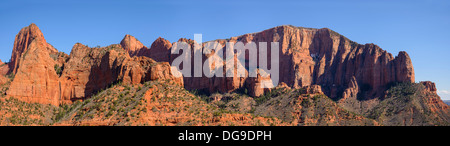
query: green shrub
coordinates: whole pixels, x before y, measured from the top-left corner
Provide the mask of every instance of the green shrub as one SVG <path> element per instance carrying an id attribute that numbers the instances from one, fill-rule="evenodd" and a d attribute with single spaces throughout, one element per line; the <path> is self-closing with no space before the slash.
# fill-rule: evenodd
<path id="1" fill-rule="evenodd" d="M 111 109 L 105 116 L 105 117 L 109 117 L 113 115 L 113 113 Z"/>
<path id="2" fill-rule="evenodd" d="M 54 69 L 59 76 L 61 76 L 62 72 L 62 68 L 57 64 L 55 64 L 54 67 Z"/>

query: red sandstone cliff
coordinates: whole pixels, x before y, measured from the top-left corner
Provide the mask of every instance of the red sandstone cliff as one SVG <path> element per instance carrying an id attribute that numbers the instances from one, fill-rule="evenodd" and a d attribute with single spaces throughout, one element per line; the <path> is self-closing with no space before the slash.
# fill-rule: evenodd
<path id="1" fill-rule="evenodd" d="M 138 40 L 134 37 L 130 35 L 127 34 L 120 43 L 123 48 L 128 52 L 130 56 L 140 56 L 146 49 L 147 51 L 147 47 L 145 46 Z"/>
<path id="2" fill-rule="evenodd" d="M 8 67 L 7 69 L 7 65 L 0 60 L 0 85 L 1 85 L 7 82 L 7 80 L 5 76 L 7 72 L 9 69 Z M 7 70 L 4 72 L 3 69 L 4 68 L 6 67 Z"/>
<path id="3" fill-rule="evenodd" d="M 27 52 L 29 49 L 30 44 L 35 40 L 41 42 L 40 47 L 44 47 L 44 49 L 46 49 L 50 52 L 57 52 L 55 48 L 53 48 L 50 44 L 46 43 L 46 41 L 44 38 L 42 33 L 38 27 L 37 27 L 34 23 L 29 26 L 22 29 L 20 31 L 16 36 L 13 49 L 11 58 L 11 62 L 9 64 L 10 72 L 15 73 L 16 73 L 18 68 L 20 65 L 21 58 L 23 54 Z"/>
<path id="4" fill-rule="evenodd" d="M 135 57 L 131 58 L 121 45 L 113 45 L 101 48 L 90 48 L 79 43 L 75 44 L 70 56 L 58 51 L 45 41 L 41 31 L 35 24 L 31 25 L 22 29 L 16 37 L 15 44 L 12 55 L 12 60 L 10 64 L 10 72 L 16 75 L 6 95 L 28 102 L 37 102 L 37 103 L 58 105 L 62 103 L 71 103 L 71 101 L 88 98 L 97 92 L 108 87 L 110 85 L 122 81 L 126 84 L 138 84 L 147 81 L 161 79 L 167 79 L 172 80 L 179 85 L 183 85 L 182 78 L 175 78 L 171 73 L 169 63 L 159 63 L 147 57 Z M 125 45 L 129 47 L 134 45 Z M 134 42 L 132 40 L 127 42 Z M 140 44 L 135 42 L 134 44 Z"/>
<path id="5" fill-rule="evenodd" d="M 79 43 L 74 45 L 70 57 L 69 61 L 65 64 L 64 71 L 61 78 L 65 83 L 62 88 L 63 99 L 68 100 L 77 100 L 92 96 L 95 93 L 106 88 L 110 85 L 121 81 L 127 84 L 137 84 L 152 80 L 163 79 L 168 79 L 176 81 L 180 85 L 184 84 L 182 80 L 172 76 L 168 63 L 159 63 L 147 57 L 135 57 L 131 58 L 120 45 L 111 45 L 107 47 L 99 48 L 90 48 Z"/>
<path id="6" fill-rule="evenodd" d="M 336 101 L 324 96 L 320 98 L 328 103 L 316 108 L 333 107 L 339 111 L 348 110 L 381 122 L 386 125 L 448 125 L 450 109 L 440 98 L 436 93 L 436 87 L 434 83 L 428 81 L 411 84 L 414 80 L 414 71 L 411 60 L 406 52 L 399 52 L 396 57 L 377 46 L 373 44 L 360 45 L 329 29 L 317 29 L 288 26 L 279 26 L 261 32 L 243 35 L 225 40 L 215 40 L 225 46 L 225 42 L 235 42 L 239 41 L 248 42 L 280 42 L 280 76 L 279 87 L 288 89 L 306 87 L 306 93 L 302 99 L 314 99 L 306 94 L 325 94 Z M 84 100 L 116 83 L 121 82 L 126 86 L 154 80 L 165 80 L 161 86 L 168 84 L 178 86 L 183 86 L 187 89 L 203 89 L 210 92 L 229 92 L 246 88 L 251 96 L 256 97 L 271 89 L 258 88 L 262 81 L 270 79 L 259 76 L 255 78 L 243 77 L 183 77 L 177 78 L 172 75 L 170 64 L 178 55 L 170 54 L 171 43 L 163 38 L 158 38 L 149 49 L 135 38 L 127 34 L 120 44 L 103 47 L 91 48 L 79 43 L 74 45 L 70 55 L 58 51 L 45 41 L 43 34 L 36 25 L 32 24 L 20 31 L 16 37 L 13 50 L 11 62 L 6 65 L 0 61 L 0 85 L 11 80 L 3 76 L 10 72 L 9 77 L 13 79 L 10 85 L 5 83 L 6 95 L 27 102 L 58 105 L 62 103 L 71 103 L 76 100 Z M 300 117 L 301 122 L 315 123 L 314 118 Z M 163 89 L 170 95 L 187 91 Z M 179 39 L 193 46 L 195 42 L 189 39 Z M 212 64 L 211 68 L 224 68 L 224 64 Z M 211 54 L 203 54 L 203 62 L 215 52 Z M 234 65 L 235 69 L 248 63 L 243 63 Z M 405 82 L 394 87 L 390 86 L 396 82 Z M 332 116 L 328 121 L 340 120 Z M 274 112 L 263 107 L 263 111 Z M 290 93 L 299 97 L 297 92 Z M 159 94 L 155 97 L 161 97 L 165 94 Z M 231 61 L 238 61 L 236 56 Z M 152 98 L 146 95 L 147 101 Z M 246 60 L 250 60 L 247 54 Z M 363 117 L 355 117 L 359 120 Z M 270 105 L 281 105 L 268 103 Z M 293 112 L 299 114 L 303 112 Z"/>
<path id="7" fill-rule="evenodd" d="M 359 92 L 364 91 L 365 97 L 369 99 L 382 96 L 384 90 L 388 84 L 395 82 L 414 82 L 414 71 L 411 60 L 406 52 L 400 52 L 396 57 L 377 46 L 373 44 L 360 45 L 327 28 L 317 29 L 288 26 L 280 26 L 257 33 L 248 34 L 224 40 L 215 40 L 225 46 L 226 41 L 233 42 L 242 41 L 245 43 L 252 41 L 258 45 L 259 42 L 279 42 L 280 46 L 280 83 L 283 82 L 292 87 L 302 87 L 312 85 L 321 85 L 325 93 L 332 98 L 338 98 L 352 96 L 356 96 Z M 212 78 L 200 77 L 185 77 L 185 89 L 205 89 L 211 92 L 230 92 L 242 87 L 250 89 L 250 94 L 256 96 L 263 94 L 263 90 L 252 90 L 258 81 L 258 79 L 233 77 L 216 77 Z M 159 37 L 152 45 L 148 52 L 142 55 L 158 60 L 171 62 L 175 57 L 170 54 L 170 42 Z M 193 45 L 193 40 L 181 39 L 180 40 Z M 203 55 L 203 64 L 207 57 Z M 270 51 L 270 44 L 268 48 Z"/>
<path id="8" fill-rule="evenodd" d="M 172 43 L 171 45 L 170 41 L 166 40 L 163 38 L 160 37 L 154 41 L 151 46 L 150 49 L 143 52 L 142 56 L 146 56 L 151 58 L 159 62 L 172 62 L 174 58 L 174 55 L 170 54 L 170 50 L 172 47 Z"/>
<path id="9" fill-rule="evenodd" d="M 4 76 L 8 74 L 7 73 L 9 72 L 9 66 L 8 65 L 4 63 L 0 60 L 0 76 Z"/>
<path id="10" fill-rule="evenodd" d="M 75 44 L 70 56 L 60 53 L 46 42 L 39 28 L 32 23 L 30 26 L 22 29 L 16 37 L 11 63 L 9 63 L 10 72 L 21 78 L 13 81 L 11 88 L 7 95 L 42 99 L 41 96 L 55 104 L 64 101 L 76 100 L 87 97 L 115 82 L 120 81 L 137 84 L 153 78 L 155 72 L 165 72 L 159 77 L 172 78 L 169 65 L 177 55 L 170 54 L 171 43 L 163 38 L 158 38 L 149 49 L 132 36 L 126 35 L 119 45 L 113 45 L 101 48 L 90 48 L 81 44 Z M 329 29 L 316 29 L 287 26 L 280 26 L 257 33 L 248 34 L 226 40 L 215 40 L 225 46 L 226 41 L 233 42 L 242 41 L 246 43 L 252 41 L 258 45 L 259 42 L 280 42 L 280 78 L 279 83 L 284 82 L 289 86 L 296 88 L 313 85 L 321 85 L 325 94 L 332 98 L 345 98 L 363 93 L 365 98 L 369 99 L 381 96 L 388 84 L 395 82 L 414 82 L 414 70 L 410 59 L 406 52 L 400 52 L 396 57 L 373 44 L 360 45 Z M 177 80 L 181 85 L 184 81 L 185 89 L 201 89 L 211 92 L 230 92 L 242 88 L 247 88 L 251 96 L 259 96 L 269 89 L 262 89 L 258 88 L 264 78 L 232 77 L 186 77 Z M 158 65 L 154 67 L 149 67 L 155 62 L 146 58 L 132 58 L 129 56 L 147 56 L 157 61 L 168 62 L 163 65 Z M 186 39 L 180 39 L 180 41 L 188 42 L 192 47 L 195 41 Z M 207 54 L 202 56 L 204 61 L 212 54 Z M 217 64 L 210 67 L 224 67 L 224 65 Z M 32 75 L 38 75 L 42 78 L 37 79 Z M 57 74 L 58 66 L 61 72 Z"/>
<path id="11" fill-rule="evenodd" d="M 13 50 L 11 62 L 9 63 L 10 71 L 15 76 L 7 93 L 7 95 L 18 98 L 18 99 L 29 102 L 35 102 L 45 104 L 52 104 L 56 105 L 59 104 L 60 95 L 59 92 L 60 88 L 59 77 L 56 73 L 54 66 L 59 63 L 51 57 L 59 52 L 49 44 L 47 43 L 38 27 L 34 24 L 31 25 L 22 29 L 16 37 Z"/>

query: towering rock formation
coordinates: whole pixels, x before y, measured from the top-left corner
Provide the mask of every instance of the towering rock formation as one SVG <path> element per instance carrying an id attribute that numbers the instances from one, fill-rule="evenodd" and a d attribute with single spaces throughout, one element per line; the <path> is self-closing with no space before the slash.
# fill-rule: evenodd
<path id="1" fill-rule="evenodd" d="M 62 86 L 62 98 L 67 101 L 71 101 L 83 99 L 91 96 L 97 92 L 106 88 L 110 85 L 121 81 L 127 84 L 137 84 L 152 80 L 163 79 L 169 79 L 175 81 L 178 85 L 183 85 L 182 79 L 173 77 L 170 70 L 170 65 L 167 63 L 159 63 L 147 57 L 135 57 L 131 58 L 120 45 L 112 45 L 102 48 L 90 48 L 77 42 L 73 48 L 68 61 L 64 66 L 64 71 L 60 79 L 65 83 Z"/>
<path id="2" fill-rule="evenodd" d="M 131 35 L 126 35 L 119 45 L 113 45 L 102 48 L 90 48 L 81 44 L 75 44 L 70 56 L 58 51 L 46 42 L 39 28 L 32 24 L 20 31 L 16 38 L 11 61 L 8 65 L 11 73 L 16 74 L 19 79 L 13 81 L 11 88 L 8 94 L 12 96 L 45 99 L 53 104 L 85 98 L 115 82 L 121 81 L 134 84 L 153 79 L 157 76 L 161 78 L 175 78 L 171 75 L 169 66 L 179 54 L 171 54 L 170 50 L 172 46 L 170 42 L 162 38 L 158 38 L 149 49 Z M 259 46 L 259 42 L 279 42 L 280 46 L 279 77 L 279 83 L 284 82 L 288 86 L 296 88 L 314 85 L 321 85 L 324 93 L 330 97 L 336 99 L 359 95 L 366 99 L 371 99 L 382 96 L 390 83 L 397 82 L 414 82 L 414 70 L 410 58 L 406 52 L 400 52 L 396 57 L 377 46 L 373 44 L 360 45 L 327 28 L 317 29 L 288 26 L 280 26 L 257 33 L 247 34 L 225 40 L 215 40 L 225 47 L 225 42 L 236 42 L 240 41 L 247 43 L 253 41 Z M 263 77 L 215 77 L 209 78 L 203 75 L 203 77 L 185 77 L 176 81 L 188 89 L 197 89 L 212 92 L 229 92 L 246 88 L 251 96 L 259 96 L 271 89 L 260 89 L 259 86 L 263 80 L 271 80 Z M 225 64 L 212 64 L 211 68 L 225 68 Z M 203 54 L 203 63 L 216 52 L 210 54 Z M 195 41 L 187 39 L 179 39 L 193 46 Z M 144 57 L 136 56 L 146 56 L 160 62 L 167 62 L 162 64 Z M 238 63 L 234 66 L 244 66 L 248 63 Z M 238 61 L 235 54 L 234 61 Z M 248 54 L 245 59 L 249 60 Z M 272 61 L 269 56 L 268 62 Z M 34 77 L 39 74 L 40 78 Z M 267 49 L 271 49 L 270 44 Z"/>
<path id="3" fill-rule="evenodd" d="M 413 66 L 409 55 L 405 52 L 399 52 L 396 57 L 374 44 L 358 44 L 327 28 L 317 29 L 288 26 L 280 26 L 259 32 L 248 34 L 228 39 L 214 40 L 224 47 L 227 42 L 255 42 L 258 47 L 259 42 L 279 42 L 279 85 L 276 89 L 273 97 L 259 106 L 255 112 L 268 116 L 275 116 L 288 117 L 297 116 L 296 120 L 300 125 L 310 123 L 334 123 L 338 121 L 340 125 L 348 125 L 347 121 L 354 121 L 356 125 L 370 124 L 399 125 L 448 125 L 450 120 L 450 107 L 444 103 L 436 93 L 436 87 L 434 83 L 429 81 L 415 83 Z M 100 91 L 110 87 L 116 83 L 122 82 L 124 86 L 141 84 L 147 81 L 160 80 L 157 84 L 165 85 L 174 83 L 189 90 L 203 90 L 211 93 L 218 92 L 230 92 L 238 90 L 247 91 L 250 96 L 257 97 L 272 89 L 259 88 L 263 81 L 270 81 L 269 77 L 237 77 L 237 73 L 249 74 L 248 70 L 235 70 L 248 65 L 251 58 L 245 54 L 245 61 L 238 63 L 237 54 L 233 54 L 232 59 L 226 61 L 236 61 L 234 67 L 234 77 L 208 77 L 204 74 L 200 77 L 173 77 L 171 63 L 181 54 L 171 54 L 170 49 L 175 45 L 162 38 L 158 38 L 149 49 L 132 36 L 126 35 L 120 44 L 115 44 L 105 47 L 99 47 L 91 48 L 79 43 L 74 45 L 70 55 L 58 51 L 51 45 L 46 42 L 42 33 L 36 25 L 32 24 L 20 31 L 16 37 L 13 50 L 11 62 L 5 64 L 0 61 L 0 83 L 3 97 L 6 90 L 6 95 L 27 102 L 58 105 L 88 98 Z M 211 68 L 222 70 L 227 73 L 226 62 L 209 64 Z M 214 51 L 208 54 L 202 54 L 202 66 L 209 59 L 222 59 L 214 55 Z M 188 39 L 180 39 L 179 42 L 185 42 L 194 48 L 196 41 Z M 163 87 L 166 95 L 175 95 L 171 89 Z M 259 65 L 261 59 L 267 59 L 270 63 L 273 57 L 269 54 L 269 58 L 256 58 Z M 191 74 L 194 75 L 194 59 L 191 58 Z M 331 108 L 337 112 L 323 111 L 324 107 Z M 258 68 L 257 72 L 264 74 L 265 70 Z M 289 89 L 289 92 L 281 92 L 277 89 Z M 306 103 L 317 101 L 311 107 Z M 273 104 L 276 99 L 280 103 L 280 98 L 282 104 Z M 191 56 L 198 50 L 191 49 Z M 267 45 L 270 53 L 272 45 Z M 121 92 L 121 88 L 111 89 Z M 224 52 L 224 56 L 231 55 Z M 157 87 L 150 90 L 159 90 Z M 357 113 L 357 116 L 349 112 Z M 318 116 L 322 118 L 310 118 Z M 328 97 L 321 95 L 325 93 Z"/>
<path id="4" fill-rule="evenodd" d="M 147 50 L 147 47 L 145 46 L 138 40 L 134 37 L 130 35 L 127 34 L 120 43 L 123 48 L 128 52 L 130 56 L 141 56 L 142 53 L 146 50 Z"/>
<path id="5" fill-rule="evenodd" d="M 355 84 L 361 85 L 361 89 L 369 92 L 367 98 L 372 98 L 373 93 L 380 93 L 389 83 L 396 82 L 414 82 L 414 71 L 409 56 L 404 52 L 400 52 L 397 58 L 373 44 L 359 45 L 329 29 L 318 29 L 302 28 L 290 26 L 280 26 L 258 33 L 240 36 L 238 40 L 252 41 L 257 42 L 280 42 L 280 82 L 284 82 L 293 87 L 300 87 L 317 84 L 322 86 L 322 88 L 327 95 L 332 98 L 342 97 L 343 91 L 348 88 L 354 88 Z M 354 77 L 355 81 L 351 81 Z"/>
<path id="6" fill-rule="evenodd" d="M 17 70 L 20 65 L 21 58 L 23 54 L 27 52 L 29 49 L 30 44 L 35 40 L 39 41 L 44 49 L 46 49 L 50 52 L 57 52 L 55 48 L 53 48 L 50 44 L 46 43 L 46 41 L 44 38 L 42 33 L 38 27 L 33 23 L 30 25 L 20 30 L 20 31 L 16 36 L 13 49 L 11 58 L 11 62 L 9 64 L 10 72 L 11 72 L 15 74 Z"/>
<path id="7" fill-rule="evenodd" d="M 48 43 L 47 43 L 38 27 L 34 24 L 31 25 L 22 29 L 16 37 L 13 50 L 11 62 L 9 63 L 10 71 L 11 73 L 15 74 L 14 80 L 12 82 L 10 88 L 6 93 L 10 96 L 15 97 L 21 100 L 29 102 L 35 102 L 45 104 L 52 104 L 56 105 L 59 104 L 60 96 L 60 89 L 59 76 L 56 72 L 54 66 L 58 65 L 57 58 L 54 59 L 50 56 L 55 56 L 59 52 Z"/>
<path id="8" fill-rule="evenodd" d="M 58 105 L 62 103 L 70 103 L 73 101 L 87 98 L 114 83 L 122 81 L 126 84 L 137 84 L 152 80 L 165 79 L 169 79 L 182 86 L 184 81 L 180 78 L 175 78 L 171 73 L 171 69 L 168 63 L 159 63 L 147 57 L 135 57 L 131 58 L 121 45 L 113 45 L 101 48 L 90 48 L 79 43 L 75 44 L 70 56 L 58 51 L 47 43 L 38 27 L 34 24 L 22 29 L 16 37 L 15 44 L 13 49 L 12 60 L 10 64 L 10 72 L 16 75 L 6 95 L 28 102 L 37 102 L 37 103 Z M 128 50 L 139 50 L 146 47 L 132 37 L 127 35 L 121 44 L 132 49 Z"/>
<path id="9" fill-rule="evenodd" d="M 150 49 L 145 51 L 142 55 L 142 56 L 146 56 L 151 58 L 159 62 L 172 62 L 174 58 L 173 59 L 173 55 L 171 55 L 170 50 L 172 47 L 172 43 L 171 45 L 170 41 L 166 40 L 163 38 L 160 37 L 154 41 L 151 46 Z"/>
<path id="10" fill-rule="evenodd" d="M 225 42 L 236 42 L 241 41 L 245 43 L 253 41 L 259 46 L 259 42 L 279 42 L 280 46 L 279 58 L 280 74 L 280 83 L 283 82 L 292 87 L 302 87 L 312 85 L 321 85 L 325 94 L 332 98 L 345 98 L 362 94 L 365 98 L 369 99 L 382 96 L 383 92 L 390 83 L 397 82 L 414 82 L 414 70 L 410 58 L 406 52 L 400 52 L 396 57 L 377 46 L 373 44 L 360 45 L 333 31 L 326 28 L 320 29 L 306 28 L 290 26 L 280 26 L 257 33 L 248 34 L 224 40 L 215 40 L 225 47 Z M 254 79 L 243 77 L 215 77 L 211 78 L 199 77 L 185 77 L 185 89 L 203 89 L 213 92 L 229 92 L 241 88 L 255 89 L 256 82 L 260 82 L 261 78 Z M 162 38 L 158 38 L 153 44 L 148 53 L 143 55 L 157 60 L 170 62 L 177 57 L 170 55 L 170 43 Z M 260 90 L 251 90 L 251 95 L 258 96 L 264 93 Z M 192 45 L 194 41 L 185 39 L 179 39 Z M 208 56 L 203 55 L 203 64 Z M 270 57 L 267 62 L 271 62 Z M 270 44 L 268 48 L 270 51 Z"/>
<path id="11" fill-rule="evenodd" d="M 170 54 L 170 50 L 172 47 L 172 43 L 171 45 L 170 41 L 166 40 L 165 39 L 160 37 L 158 38 L 154 41 L 149 49 L 145 46 L 133 36 L 127 34 L 121 42 L 121 46 L 126 50 L 131 57 L 136 56 L 144 56 L 149 57 L 158 62 L 170 62 L 174 60 L 170 58 L 174 56 Z"/>

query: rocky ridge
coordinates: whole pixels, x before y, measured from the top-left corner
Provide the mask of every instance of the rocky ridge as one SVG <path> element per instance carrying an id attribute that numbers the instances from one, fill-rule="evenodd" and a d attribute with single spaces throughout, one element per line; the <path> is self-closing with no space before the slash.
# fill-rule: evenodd
<path id="1" fill-rule="evenodd" d="M 116 82 L 124 82 L 132 84 L 138 84 L 146 81 L 160 79 L 168 79 L 176 81 L 180 85 L 184 84 L 181 79 L 177 79 L 171 75 L 170 65 L 166 63 L 159 63 L 149 58 L 144 57 L 130 57 L 121 45 L 112 45 L 107 47 L 97 48 L 90 48 L 79 43 L 75 44 L 70 55 L 58 51 L 45 41 L 41 31 L 35 24 L 31 25 L 22 29 L 16 37 L 12 55 L 12 59 L 9 72 L 15 76 L 7 93 L 8 96 L 17 98 L 27 102 L 35 102 L 43 104 L 47 104 L 58 105 L 64 103 L 70 103 L 73 101 L 86 99 L 96 92 L 106 89 L 110 85 Z M 126 40 L 131 37 L 125 37 Z"/>
<path id="2" fill-rule="evenodd" d="M 226 39 L 214 40 L 225 46 L 226 42 L 266 42 L 278 42 L 280 46 L 280 79 L 278 88 L 258 88 L 262 81 L 271 79 L 260 77 L 173 77 L 171 64 L 178 55 L 171 54 L 170 50 L 174 44 L 160 37 L 148 48 L 131 35 L 126 35 L 120 43 L 104 47 L 89 47 L 80 43 L 74 45 L 70 55 L 60 52 L 51 45 L 47 43 L 42 33 L 34 23 L 20 31 L 16 37 L 10 63 L 0 65 L 0 85 L 2 85 L 2 102 L 7 100 L 22 105 L 26 103 L 38 103 L 31 108 L 39 109 L 39 104 L 51 104 L 44 109 L 61 109 L 57 106 L 71 107 L 70 113 L 76 112 L 78 116 L 69 115 L 53 112 L 53 116 L 63 116 L 52 120 L 57 125 L 220 125 L 224 124 L 251 125 L 388 125 L 449 125 L 449 108 L 436 93 L 435 83 L 427 81 L 415 83 L 412 61 L 407 53 L 402 51 L 396 57 L 374 44 L 358 44 L 327 28 L 318 29 L 288 26 L 280 26 L 259 32 Z M 163 114 L 147 109 L 143 117 L 130 122 L 119 117 L 130 117 L 129 113 L 114 109 L 112 113 L 103 113 L 99 100 L 107 106 L 111 103 L 103 102 L 106 98 L 112 102 L 117 98 L 110 92 L 118 92 L 134 100 L 143 100 L 147 106 L 137 106 L 129 108 L 150 108 L 157 107 L 157 111 L 176 104 L 172 109 L 180 112 L 185 110 L 183 106 L 199 106 L 198 110 L 208 110 L 210 115 L 195 124 L 191 123 L 194 119 L 179 114 Z M 191 98 L 175 97 L 172 92 L 188 92 L 183 89 L 202 94 L 196 95 L 182 94 Z M 194 103 L 172 103 L 173 100 L 184 100 L 196 98 Z M 188 43 L 193 49 L 196 41 L 181 38 L 179 41 Z M 163 81 L 157 85 L 162 89 L 148 88 L 148 84 Z M 141 88 L 132 92 L 121 92 L 130 86 Z M 212 64 L 210 68 L 225 68 L 225 64 Z M 203 55 L 202 63 L 216 52 Z M 155 98 L 160 99 L 166 103 L 147 102 Z M 89 111 L 100 115 L 92 117 L 84 114 Z M 2 124 L 17 116 L 9 115 L 6 121 L 0 120 Z M 214 102 L 206 98 L 204 94 L 214 96 Z M 248 63 L 238 63 L 233 67 L 246 66 Z M 120 121 L 109 121 L 111 114 Z M 128 107 L 130 102 L 118 100 Z M 168 88 L 168 84 L 173 85 L 176 91 Z M 237 95 L 232 97 L 221 97 L 229 94 Z M 35 123 L 43 119 L 37 116 Z M 237 61 L 237 55 L 234 55 L 233 61 Z M 133 110 L 128 112 L 138 113 L 140 111 Z M 209 108 L 219 107 L 218 111 Z M 266 72 L 259 68 L 257 72 Z M 83 108 L 78 108 L 83 101 Z M 273 119 L 261 118 L 269 116 Z M 260 123 L 261 119 L 267 122 Z M 53 122 L 47 121 L 45 125 Z M 250 59 L 247 54 L 246 60 Z"/>
<path id="3" fill-rule="evenodd" d="M 283 82 L 292 87 L 297 88 L 312 85 L 322 85 L 325 94 L 334 99 L 341 98 L 346 98 L 360 94 L 365 94 L 363 98 L 372 99 L 382 96 L 384 91 L 390 83 L 401 82 L 415 82 L 414 69 L 409 55 L 405 52 L 401 52 L 395 57 L 375 44 L 358 44 L 335 32 L 327 28 L 319 29 L 308 28 L 289 26 L 280 26 L 257 33 L 253 33 L 221 40 L 214 40 L 224 47 L 226 42 L 234 42 L 241 41 L 245 43 L 253 41 L 258 45 L 261 42 L 278 42 L 280 45 L 280 83 Z M 211 93 L 218 92 L 226 93 L 234 91 L 241 88 L 246 88 L 250 90 L 250 94 L 256 97 L 271 89 L 258 90 L 254 88 L 256 84 L 260 83 L 263 79 L 259 78 L 235 77 L 215 77 L 211 78 L 203 77 L 183 77 L 186 82 L 185 88 L 189 90 L 205 90 Z M 148 52 L 154 51 L 154 53 L 145 53 L 141 56 L 147 56 L 156 60 L 172 62 L 177 56 L 170 54 L 171 43 L 159 37 L 152 45 Z M 193 47 L 195 41 L 187 39 L 180 39 L 179 42 L 187 42 Z M 209 56 L 203 55 L 203 64 Z M 267 49 L 270 50 L 270 44 Z M 352 94 L 348 93 L 353 90 Z M 354 90 L 358 87 L 359 90 Z"/>

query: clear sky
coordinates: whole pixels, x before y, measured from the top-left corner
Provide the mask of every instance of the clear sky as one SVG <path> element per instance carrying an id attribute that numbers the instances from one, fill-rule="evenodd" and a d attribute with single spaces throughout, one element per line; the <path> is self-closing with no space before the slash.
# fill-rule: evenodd
<path id="1" fill-rule="evenodd" d="M 290 1 L 278 0 L 266 1 L 260 0 L 244 1 L 240 0 L 214 1 L 209 0 L 201 1 L 132 1 L 89 1 L 79 0 L 71 2 L 52 1 L 44 0 L 38 2 L 23 0 L 0 0 L 0 59 L 6 63 L 10 58 L 15 36 L 22 28 L 34 22 L 42 30 L 47 41 L 59 50 L 69 54 L 73 45 L 78 42 L 92 46 L 104 46 L 120 43 L 125 34 L 129 34 L 134 36 L 147 46 L 160 36 L 173 42 L 183 37 L 193 39 L 193 33 L 202 33 L 204 41 L 227 38 L 253 32 L 257 32 L 280 25 L 288 24 L 298 26 L 317 28 L 329 28 L 361 44 L 368 43 L 375 43 L 395 56 L 400 51 L 407 51 L 412 59 L 415 70 L 416 81 L 430 80 L 437 84 L 438 92 L 443 99 L 450 100 L 450 71 L 449 67 L 450 59 L 450 1 L 446 0 L 376 0 L 372 1 L 348 0 L 339 0 Z"/>

